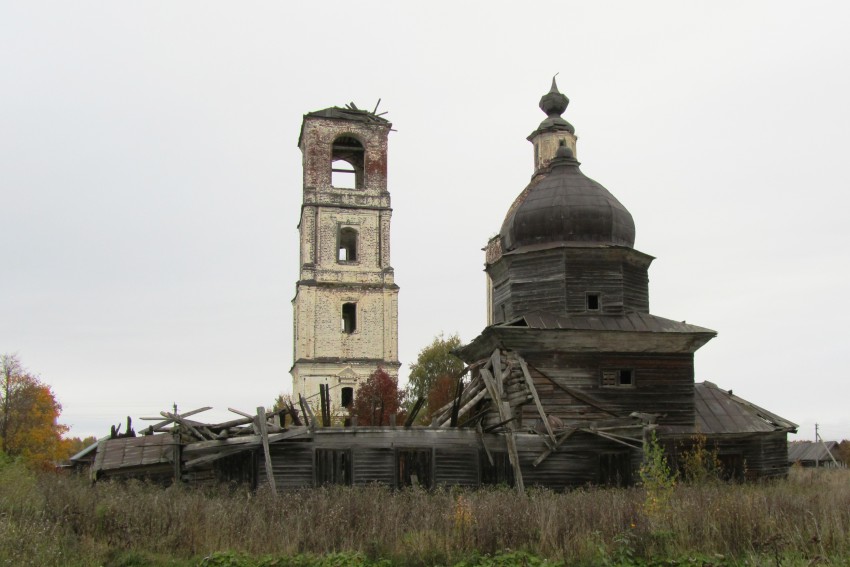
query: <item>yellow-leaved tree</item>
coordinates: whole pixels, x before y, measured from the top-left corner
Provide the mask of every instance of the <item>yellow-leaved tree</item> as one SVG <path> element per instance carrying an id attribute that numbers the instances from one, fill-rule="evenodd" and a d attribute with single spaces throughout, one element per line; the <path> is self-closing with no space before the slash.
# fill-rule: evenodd
<path id="1" fill-rule="evenodd" d="M 68 448 L 61 438 L 68 428 L 57 421 L 62 407 L 56 399 L 50 386 L 44 383 L 36 376 L 24 370 L 16 355 L 0 355 L 0 451 L 12 457 L 21 457 L 32 466 L 48 468 L 67 456 Z"/>

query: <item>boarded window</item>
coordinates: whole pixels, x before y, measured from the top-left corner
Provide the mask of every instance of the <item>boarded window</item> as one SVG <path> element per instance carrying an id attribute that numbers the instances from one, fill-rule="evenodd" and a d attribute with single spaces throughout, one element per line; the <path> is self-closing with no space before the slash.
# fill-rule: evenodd
<path id="1" fill-rule="evenodd" d="M 613 388 L 620 387 L 633 387 L 635 384 L 635 379 L 634 370 L 630 369 L 603 369 L 602 374 L 601 385 L 604 387 L 609 387 Z"/>
<path id="2" fill-rule="evenodd" d="M 342 317 L 341 326 L 344 333 L 350 334 L 355 332 L 357 327 L 357 314 L 356 303 L 345 303 L 342 307 Z"/>
<path id="3" fill-rule="evenodd" d="M 338 254 L 337 259 L 341 262 L 353 262 L 357 260 L 358 256 L 357 246 L 358 244 L 358 232 L 354 228 L 346 227 L 341 229 L 340 228 L 338 239 Z"/>
<path id="4" fill-rule="evenodd" d="M 315 454 L 315 464 L 316 484 L 320 486 L 327 484 L 352 485 L 352 471 L 351 454 L 350 450 L 324 449 L 316 449 Z"/>
<path id="5" fill-rule="evenodd" d="M 504 484 L 510 486 L 514 486 L 515 481 L 513 467 L 511 466 L 509 457 L 506 452 L 490 452 L 494 462 L 491 464 L 486 452 L 482 451 L 480 456 L 481 478 L 481 483 L 493 485 Z"/>
<path id="6" fill-rule="evenodd" d="M 429 489 L 433 487 L 432 460 L 432 449 L 399 449 L 397 452 L 397 487 L 418 486 Z"/>

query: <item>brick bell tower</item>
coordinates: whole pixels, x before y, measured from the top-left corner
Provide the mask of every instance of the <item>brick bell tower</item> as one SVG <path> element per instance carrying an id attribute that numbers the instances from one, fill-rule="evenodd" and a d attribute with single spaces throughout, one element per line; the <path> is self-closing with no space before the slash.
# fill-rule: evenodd
<path id="1" fill-rule="evenodd" d="M 357 389 L 379 365 L 394 378 L 398 377 L 398 289 L 390 261 L 390 196 L 387 190 L 387 138 L 392 126 L 390 122 L 372 112 L 361 110 L 351 104 L 343 108 L 333 107 L 304 115 L 298 144 L 303 156 L 303 200 L 299 225 L 300 243 L 300 274 L 293 303 L 294 313 L 293 394 L 308 397 L 318 393 L 320 383 L 329 386 L 332 410 L 337 414 L 350 404 Z"/>

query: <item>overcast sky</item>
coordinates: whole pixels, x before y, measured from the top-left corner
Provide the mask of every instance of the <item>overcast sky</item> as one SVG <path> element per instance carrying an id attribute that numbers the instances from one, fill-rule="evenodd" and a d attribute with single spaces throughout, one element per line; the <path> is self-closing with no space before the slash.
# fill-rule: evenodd
<path id="1" fill-rule="evenodd" d="M 201 419 L 228 419 L 227 406 L 249 412 L 291 389 L 292 300 L 298 271 L 298 221 L 301 198 L 301 154 L 296 144 L 303 113 L 350 102 L 371 110 L 379 99 L 394 127 L 389 146 L 389 188 L 393 201 L 392 262 L 400 289 L 399 342 L 403 379 L 419 350 L 441 331 L 472 340 L 486 325 L 482 246 L 499 230 L 507 208 L 532 175 L 532 146 L 525 139 L 545 116 L 536 106 L 557 71 L 560 89 L 572 99 L 564 117 L 575 126 L 582 171 L 608 188 L 632 213 L 637 227 L 636 248 L 657 258 L 650 269 L 650 303 L 653 314 L 715 329 L 720 334 L 696 354 L 696 374 L 801 425 L 799 439 L 813 438 L 815 421 L 827 439 L 850 438 L 848 352 L 850 226 L 847 221 L 850 114 L 850 3 L 830 2 L 517 2 L 86 2 L 0 1 L 0 352 L 17 353 L 24 365 L 53 386 L 73 435 L 103 435 L 126 416 L 156 415 L 176 403 L 181 411 L 214 405 Z"/>

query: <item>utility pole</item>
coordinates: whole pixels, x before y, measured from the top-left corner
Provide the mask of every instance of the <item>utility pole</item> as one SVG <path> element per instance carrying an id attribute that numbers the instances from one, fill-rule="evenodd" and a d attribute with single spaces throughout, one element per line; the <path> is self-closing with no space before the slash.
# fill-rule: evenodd
<path id="1" fill-rule="evenodd" d="M 815 423 L 815 440 L 816 444 L 819 441 L 824 447 L 827 453 L 830 457 L 833 463 L 836 467 L 840 466 L 826 444 L 821 438 L 819 434 L 819 427 L 817 423 Z"/>

